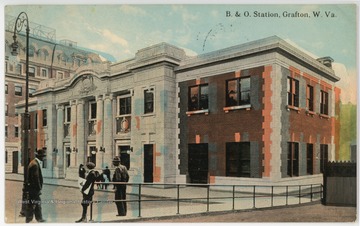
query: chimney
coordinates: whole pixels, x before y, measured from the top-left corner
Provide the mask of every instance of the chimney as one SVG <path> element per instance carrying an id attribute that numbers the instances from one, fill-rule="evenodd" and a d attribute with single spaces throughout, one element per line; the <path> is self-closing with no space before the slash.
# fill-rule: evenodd
<path id="1" fill-rule="evenodd" d="M 331 57 L 327 56 L 326 57 L 318 58 L 317 61 L 321 63 L 330 68 L 332 68 L 332 62 L 334 62 L 334 61 Z"/>

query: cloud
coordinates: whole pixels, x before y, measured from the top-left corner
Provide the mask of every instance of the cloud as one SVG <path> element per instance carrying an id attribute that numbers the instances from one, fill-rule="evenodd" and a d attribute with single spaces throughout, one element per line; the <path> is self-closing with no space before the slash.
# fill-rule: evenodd
<path id="1" fill-rule="evenodd" d="M 340 97 L 342 102 L 345 103 L 352 102 L 350 103 L 356 104 L 357 100 L 357 73 L 355 68 L 353 69 L 347 69 L 344 64 L 333 62 L 332 67 L 338 77 L 340 77 L 340 81 L 338 81 L 335 85 L 341 89 L 341 93 Z"/>
<path id="2" fill-rule="evenodd" d="M 103 36 L 112 42 L 112 43 L 119 44 L 124 47 L 127 47 L 128 46 L 128 42 L 123 38 L 115 34 L 107 29 L 103 29 L 101 32 Z"/>

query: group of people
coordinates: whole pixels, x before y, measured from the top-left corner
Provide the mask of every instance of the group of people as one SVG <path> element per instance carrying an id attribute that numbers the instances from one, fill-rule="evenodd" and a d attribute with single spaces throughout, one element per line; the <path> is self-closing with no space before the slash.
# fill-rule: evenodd
<path id="1" fill-rule="evenodd" d="M 83 208 L 82 215 L 80 219 L 76 221 L 76 223 L 85 222 L 87 221 L 86 214 L 87 216 L 87 209 L 92 200 L 94 193 L 94 188 L 95 182 L 103 182 L 99 188 L 103 188 L 107 189 L 107 178 L 110 182 L 110 171 L 107 166 L 101 174 L 94 170 L 95 164 L 91 162 L 87 162 L 86 166 L 89 170 L 86 176 L 86 171 L 83 165 L 80 165 L 79 170 L 79 178 L 85 178 L 85 182 L 82 187 L 81 191 L 83 195 L 83 199 L 81 204 Z M 115 166 L 115 170 L 112 178 L 112 182 L 114 182 L 115 194 L 115 202 L 117 209 L 118 214 L 115 216 L 126 216 L 127 212 L 127 208 L 126 197 L 126 184 L 123 183 L 129 181 L 129 175 L 126 166 L 122 165 L 119 157 L 115 157 L 113 160 L 113 165 Z M 122 183 L 115 183 L 120 182 Z"/>
<path id="2" fill-rule="evenodd" d="M 32 221 L 35 214 L 35 219 L 40 223 L 45 221 L 42 216 L 41 203 L 41 199 L 40 197 L 43 184 L 43 178 L 41 170 L 41 163 L 46 155 L 45 150 L 38 150 L 35 154 L 35 158 L 29 163 L 28 170 L 28 179 L 27 190 L 29 195 L 27 204 L 26 205 L 25 213 L 21 213 L 26 217 L 26 224 Z M 110 170 L 107 166 L 100 175 L 95 169 L 95 164 L 89 161 L 86 165 L 87 171 L 82 163 L 79 168 L 79 178 L 82 178 L 84 182 L 82 186 L 81 191 L 83 198 L 81 203 L 82 207 L 82 217 L 75 223 L 86 222 L 87 209 L 93 199 L 95 182 L 98 181 L 98 177 L 102 177 L 101 182 L 105 182 L 107 177 L 110 182 Z M 115 193 L 115 202 L 117 209 L 117 216 L 126 216 L 127 210 L 126 195 L 126 183 L 123 182 L 129 182 L 129 175 L 126 166 L 122 165 L 119 157 L 115 157 L 113 160 L 113 164 L 115 168 L 114 173 L 112 177 L 112 181 L 114 185 Z M 107 189 L 107 186 L 103 188 Z"/>

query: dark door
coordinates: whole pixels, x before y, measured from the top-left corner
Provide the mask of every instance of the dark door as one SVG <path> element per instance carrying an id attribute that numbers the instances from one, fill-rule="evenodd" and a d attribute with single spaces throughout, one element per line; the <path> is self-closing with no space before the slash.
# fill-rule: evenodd
<path id="1" fill-rule="evenodd" d="M 152 183 L 153 181 L 153 144 L 148 144 L 144 145 L 144 182 Z"/>
<path id="2" fill-rule="evenodd" d="M 190 183 L 208 183 L 208 144 L 189 144 L 188 147 L 188 168 L 190 180 Z"/>
<path id="3" fill-rule="evenodd" d="M 126 166 L 129 171 L 130 167 L 130 146 L 119 146 L 119 150 L 121 162 L 122 165 Z"/>
<path id="4" fill-rule="evenodd" d="M 12 173 L 18 173 L 18 151 L 13 151 L 12 154 Z"/>

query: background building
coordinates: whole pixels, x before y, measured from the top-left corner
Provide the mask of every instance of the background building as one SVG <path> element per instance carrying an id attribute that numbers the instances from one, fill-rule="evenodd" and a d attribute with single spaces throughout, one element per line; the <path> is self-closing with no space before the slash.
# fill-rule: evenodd
<path id="1" fill-rule="evenodd" d="M 95 64 L 105 60 L 98 54 L 77 47 L 77 43 L 67 40 L 56 41 L 56 33 L 55 29 L 34 23 L 30 23 L 29 56 L 29 95 L 31 96 L 38 88 L 41 81 L 48 80 L 53 82 L 66 79 L 82 65 Z M 21 32 L 18 36 L 19 47 L 19 55 L 15 57 L 11 55 L 11 45 L 13 42 L 13 31 L 16 17 L 6 16 L 7 23 L 5 29 L 5 129 L 5 172 L 17 172 L 22 165 L 21 144 L 20 140 L 22 129 L 20 118 L 15 110 L 15 104 L 25 101 L 25 88 L 26 66 L 25 62 L 26 54 L 26 47 L 25 34 Z M 30 131 L 36 139 L 30 140 L 30 147 L 33 154 L 33 150 L 45 147 L 45 140 L 49 139 L 43 128 L 47 128 L 47 122 L 48 118 L 46 109 L 40 110 L 31 113 Z"/>

